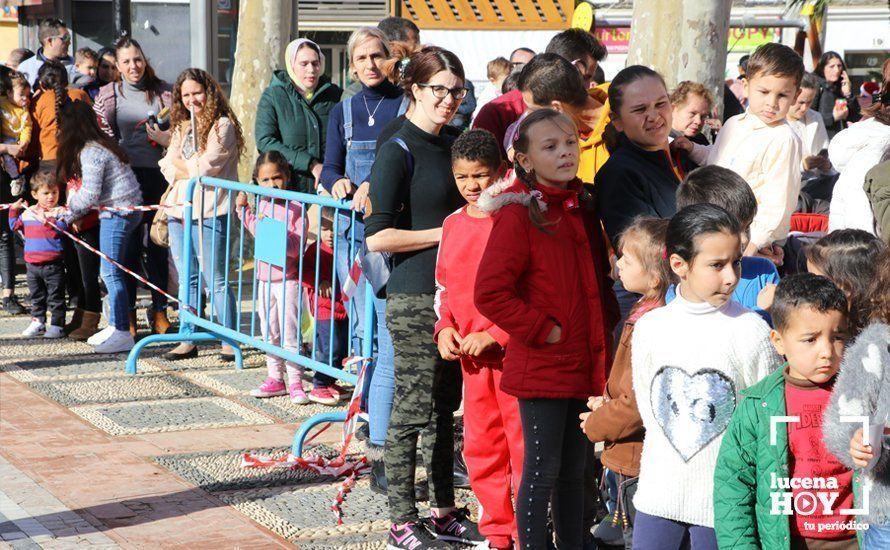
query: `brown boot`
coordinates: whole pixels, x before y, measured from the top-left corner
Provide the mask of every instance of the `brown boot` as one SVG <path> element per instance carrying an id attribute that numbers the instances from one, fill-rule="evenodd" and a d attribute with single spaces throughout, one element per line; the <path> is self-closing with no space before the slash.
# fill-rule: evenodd
<path id="1" fill-rule="evenodd" d="M 73 313 L 72 318 L 70 322 L 64 326 L 64 333 L 68 335 L 81 326 L 84 314 L 84 310 L 80 308 L 76 308 Z"/>
<path id="2" fill-rule="evenodd" d="M 100 313 L 97 312 L 83 311 L 81 325 L 68 334 L 68 338 L 81 341 L 86 340 L 93 335 L 98 332 L 98 325 L 100 318 Z"/>
<path id="3" fill-rule="evenodd" d="M 137 335 L 137 313 L 134 309 L 129 312 L 129 331 L 132 337 L 135 339 Z"/>
<path id="4" fill-rule="evenodd" d="M 167 317 L 166 310 L 154 312 L 151 321 L 152 334 L 166 334 L 172 329 L 171 324 Z"/>

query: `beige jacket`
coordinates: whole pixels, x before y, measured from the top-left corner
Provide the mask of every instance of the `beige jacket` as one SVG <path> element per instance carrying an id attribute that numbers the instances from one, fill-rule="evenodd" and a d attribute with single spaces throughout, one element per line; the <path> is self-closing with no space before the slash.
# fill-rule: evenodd
<path id="1" fill-rule="evenodd" d="M 199 155 L 186 160 L 189 177 L 205 176 L 238 181 L 238 163 L 239 159 L 235 127 L 228 118 L 222 117 L 215 123 L 208 136 L 205 148 Z M 169 217 L 181 219 L 183 215 L 183 208 L 188 179 L 175 180 L 177 171 L 174 160 L 182 157 L 182 145 L 184 134 L 181 127 L 173 130 L 170 144 L 165 155 L 158 163 L 167 181 L 173 186 L 173 190 L 168 194 L 164 204 L 173 206 L 167 210 Z M 226 215 L 231 211 L 228 191 L 208 186 L 203 190 L 203 217 L 208 218 Z M 201 191 L 196 187 L 192 198 L 193 210 L 193 218 L 197 219 L 202 205 Z"/>

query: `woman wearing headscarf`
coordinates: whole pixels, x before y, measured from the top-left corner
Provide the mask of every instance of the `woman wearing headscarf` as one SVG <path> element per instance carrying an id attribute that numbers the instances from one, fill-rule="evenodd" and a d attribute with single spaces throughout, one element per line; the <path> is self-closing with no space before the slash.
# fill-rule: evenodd
<path id="1" fill-rule="evenodd" d="M 313 192 L 324 162 L 324 149 L 329 113 L 340 100 L 343 91 L 324 74 L 325 58 L 318 45 L 308 39 L 296 39 L 286 47 L 285 58 L 286 70 L 279 70 L 274 73 L 270 84 L 263 93 L 258 106 L 255 129 L 257 147 L 260 153 L 278 151 L 286 158 L 292 169 L 291 189 L 303 192 Z"/>

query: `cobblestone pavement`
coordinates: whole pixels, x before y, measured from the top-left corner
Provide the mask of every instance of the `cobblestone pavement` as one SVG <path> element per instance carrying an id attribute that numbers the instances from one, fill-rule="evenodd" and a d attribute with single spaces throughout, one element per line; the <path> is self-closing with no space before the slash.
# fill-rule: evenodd
<path id="1" fill-rule="evenodd" d="M 291 408 L 289 402 L 259 406 L 243 396 L 245 389 L 257 385 L 265 376 L 263 355 L 248 352 L 242 373 L 218 360 L 218 348 L 205 347 L 197 359 L 172 364 L 159 359 L 168 348 L 149 348 L 135 378 L 123 373 L 125 355 L 97 356 L 86 344 L 65 340 L 28 339 L 18 336 L 29 321 L 24 317 L 0 317 L 0 548 L 77 548 L 86 546 L 137 548 L 215 547 L 224 548 L 271 548 L 296 546 L 283 532 L 275 532 L 207 490 L 164 464 L 163 457 L 190 454 L 209 455 L 235 449 L 275 449 L 289 445 L 298 422 L 319 411 L 318 407 Z M 328 430 L 318 441 L 334 442 L 337 430 Z M 336 524 L 327 504 L 317 513 Z M 238 472 L 237 459 L 225 467 Z"/>
<path id="2" fill-rule="evenodd" d="M 123 374 L 125 355 L 98 356 L 85 343 L 18 336 L 29 319 L 0 317 L 0 546 L 16 548 L 63 548 L 88 546 L 135 548 L 182 547 L 352 549 L 384 548 L 388 527 L 386 498 L 370 491 L 368 479 L 360 479 L 343 505 L 344 524 L 338 526 L 331 507 L 339 488 L 339 481 L 303 471 L 241 469 L 240 456 L 244 450 L 275 455 L 286 453 L 298 424 L 315 413 L 332 410 L 319 405 L 294 406 L 286 397 L 258 400 L 246 395 L 265 378 L 264 357 L 255 351 L 245 351 L 245 370 L 237 371 L 231 363 L 220 363 L 216 346 L 204 346 L 196 359 L 171 363 L 160 356 L 171 347 L 148 347 L 141 356 L 136 377 Z M 335 427 L 319 437 L 310 452 L 335 457 L 339 429 Z M 459 491 L 459 501 L 475 511 L 476 503 L 470 491 Z M 361 453 L 361 442 L 352 450 Z"/>

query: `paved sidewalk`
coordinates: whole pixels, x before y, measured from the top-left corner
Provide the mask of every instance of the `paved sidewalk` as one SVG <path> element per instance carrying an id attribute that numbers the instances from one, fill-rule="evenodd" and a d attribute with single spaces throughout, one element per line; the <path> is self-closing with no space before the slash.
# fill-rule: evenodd
<path id="1" fill-rule="evenodd" d="M 105 549 L 120 548 L 113 541 L 80 516 L 73 512 L 60 501 L 0 456 L 0 538 L 7 543 L 9 547 L 21 550 L 34 548 L 59 549 L 90 547 Z"/>
<path id="2" fill-rule="evenodd" d="M 17 335 L 27 323 L 27 318 L 1 317 L 0 326 L 0 376 L 0 546 L 16 548 L 78 548 L 84 546 L 136 548 L 286 548 L 294 545 L 210 494 L 154 462 L 159 457 L 181 453 L 280 447 L 289 445 L 297 425 L 279 423 L 112 436 L 40 392 L 2 368 L 38 360 L 85 369 L 70 347 L 80 345 L 64 339 L 55 343 L 20 339 Z M 330 441 L 334 434 L 319 440 Z M 49 370 L 44 367 L 32 372 Z"/>

